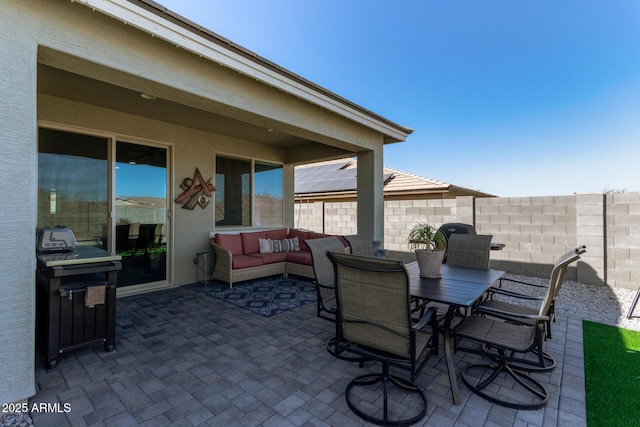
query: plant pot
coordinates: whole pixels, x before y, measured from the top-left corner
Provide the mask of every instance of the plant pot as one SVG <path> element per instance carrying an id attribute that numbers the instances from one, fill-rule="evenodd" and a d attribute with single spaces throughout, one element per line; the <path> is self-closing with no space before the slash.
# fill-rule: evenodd
<path id="1" fill-rule="evenodd" d="M 416 257 L 420 272 L 420 276 L 424 278 L 440 278 L 441 274 L 440 272 L 445 253 L 444 251 L 429 251 L 422 249 L 415 251 Z"/>

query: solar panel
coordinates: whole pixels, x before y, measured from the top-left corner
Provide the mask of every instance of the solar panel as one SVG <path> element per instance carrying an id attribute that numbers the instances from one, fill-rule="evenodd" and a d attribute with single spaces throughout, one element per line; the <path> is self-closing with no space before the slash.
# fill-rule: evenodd
<path id="1" fill-rule="evenodd" d="M 295 193 L 313 193 L 328 192 L 351 191 L 357 189 L 357 168 L 339 169 L 338 170 L 325 168 L 323 166 L 316 168 L 304 168 L 316 170 L 306 172 L 303 177 L 299 177 L 296 170 L 295 189 Z M 382 176 L 385 183 L 393 174 L 387 173 Z"/>
<path id="2" fill-rule="evenodd" d="M 322 168 L 323 170 L 317 170 L 306 174 L 300 180 L 296 173 L 295 188 L 295 193 L 307 193 L 329 191 L 338 191 L 352 188 L 352 182 L 355 177 L 355 169 L 338 169 L 340 170 Z"/>
<path id="3" fill-rule="evenodd" d="M 345 161 L 343 162 L 338 162 L 326 164 L 321 164 L 312 166 L 308 166 L 296 168 L 295 172 L 296 182 L 300 181 L 302 182 L 307 181 L 311 179 L 315 179 L 314 176 L 318 175 L 325 176 L 330 174 L 334 171 L 340 170 L 347 165 L 351 163 L 351 161 Z"/>

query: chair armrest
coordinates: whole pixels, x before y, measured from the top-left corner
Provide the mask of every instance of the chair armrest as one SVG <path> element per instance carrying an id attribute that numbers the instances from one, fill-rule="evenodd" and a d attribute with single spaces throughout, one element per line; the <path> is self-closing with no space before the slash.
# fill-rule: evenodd
<path id="1" fill-rule="evenodd" d="M 505 289 L 497 288 L 490 288 L 487 292 L 491 294 L 496 294 L 514 298 L 528 300 L 541 300 L 545 297 L 523 294 Z"/>
<path id="2" fill-rule="evenodd" d="M 418 322 L 413 325 L 411 329 L 417 330 L 421 330 L 427 325 L 431 323 L 435 322 L 436 318 L 437 307 L 429 307 L 425 312 Z"/>
<path id="3" fill-rule="evenodd" d="M 232 255 L 230 251 L 222 246 L 212 242 L 211 245 L 214 250 L 216 258 L 216 266 L 219 264 L 225 267 L 231 267 Z"/>
<path id="4" fill-rule="evenodd" d="M 502 287 L 504 282 L 510 282 L 531 287 L 531 288 L 544 289 L 548 288 L 548 285 L 542 285 L 513 279 L 505 278 L 501 278 L 497 287 L 492 287 L 487 290 L 487 297 L 492 298 L 494 294 L 502 295 L 508 297 L 527 300 L 541 300 L 545 297 L 541 296 L 531 295 L 524 293 L 511 290 Z"/>
<path id="5" fill-rule="evenodd" d="M 215 263 L 214 270 L 212 274 L 212 278 L 222 280 L 231 283 L 232 257 L 231 252 L 227 249 L 211 241 L 211 245 L 215 253 Z"/>
<path id="6" fill-rule="evenodd" d="M 550 316 L 541 316 L 537 314 L 531 314 L 517 313 L 499 309 L 491 307 L 482 307 L 483 314 L 494 314 L 501 317 L 508 317 L 516 319 L 523 319 L 541 321 L 548 321 Z"/>
<path id="7" fill-rule="evenodd" d="M 516 280 L 517 279 L 504 278 L 500 278 L 498 288 L 502 288 L 502 287 L 503 282 L 511 282 L 538 288 L 545 288 L 549 285 L 542 285 L 524 281 Z"/>

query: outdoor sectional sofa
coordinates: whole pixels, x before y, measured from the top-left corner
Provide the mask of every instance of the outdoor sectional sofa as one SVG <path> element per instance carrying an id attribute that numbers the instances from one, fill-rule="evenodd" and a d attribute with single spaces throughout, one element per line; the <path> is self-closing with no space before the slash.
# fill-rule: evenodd
<path id="1" fill-rule="evenodd" d="M 311 254 L 304 240 L 327 237 L 330 235 L 304 230 L 283 228 L 274 230 L 251 232 L 243 232 L 234 234 L 216 233 L 211 242 L 215 255 L 215 265 L 211 279 L 227 282 L 230 286 L 237 282 L 280 274 L 287 275 L 291 274 L 309 278 L 314 278 Z M 346 248 L 350 246 L 342 236 L 337 236 L 343 243 Z M 297 240 L 299 251 L 295 246 Z"/>

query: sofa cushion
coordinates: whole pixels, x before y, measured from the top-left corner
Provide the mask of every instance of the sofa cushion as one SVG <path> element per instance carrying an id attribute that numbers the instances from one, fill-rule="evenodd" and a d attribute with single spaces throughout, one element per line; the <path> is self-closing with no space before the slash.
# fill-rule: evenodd
<path id="1" fill-rule="evenodd" d="M 214 238 L 214 242 L 219 245 L 230 251 L 234 256 L 243 254 L 243 248 L 241 236 L 237 234 L 225 234 L 217 233 Z"/>
<path id="2" fill-rule="evenodd" d="M 299 251 L 297 252 L 290 252 L 286 253 L 286 258 L 287 262 L 291 262 L 304 265 L 312 265 L 312 257 L 310 252 Z"/>
<path id="3" fill-rule="evenodd" d="M 288 235 L 289 239 L 290 238 L 298 237 L 300 249 L 303 251 L 309 252 L 309 248 L 308 247 L 304 242 L 308 237 L 309 239 L 309 233 L 310 232 L 301 230 L 295 229 L 290 229 Z"/>
<path id="4" fill-rule="evenodd" d="M 273 230 L 269 230 L 265 232 L 267 238 L 273 240 L 280 240 L 285 239 L 289 236 L 288 235 L 286 227 L 281 229 Z"/>
<path id="5" fill-rule="evenodd" d="M 263 260 L 259 257 L 248 255 L 234 255 L 232 259 L 232 269 L 239 269 L 251 267 L 255 267 L 263 265 Z"/>
<path id="6" fill-rule="evenodd" d="M 279 262 L 283 262 L 287 260 L 287 253 L 282 252 L 280 253 L 265 253 L 253 254 L 249 255 L 249 256 L 258 258 L 262 260 L 263 264 L 270 264 Z"/>
<path id="7" fill-rule="evenodd" d="M 241 239 L 242 237 L 243 253 L 246 255 L 252 254 L 261 252 L 260 251 L 259 243 L 258 239 L 261 238 L 266 239 L 266 234 L 262 231 L 258 232 L 254 232 L 240 233 Z"/>

